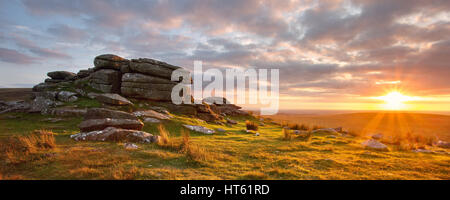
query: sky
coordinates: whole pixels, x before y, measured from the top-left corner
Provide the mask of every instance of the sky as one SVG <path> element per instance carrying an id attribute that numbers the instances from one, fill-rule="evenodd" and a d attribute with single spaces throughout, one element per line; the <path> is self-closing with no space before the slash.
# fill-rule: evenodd
<path id="1" fill-rule="evenodd" d="M 62 70 L 76 72 L 93 66 L 94 57 L 101 54 L 110 53 L 127 58 L 153 58 L 192 70 L 194 60 L 202 60 L 204 68 L 280 68 L 280 109 L 361 110 L 386 109 L 381 97 L 392 91 L 397 91 L 412 98 L 403 104 L 403 109 L 420 110 L 450 111 L 450 1 L 446 0 L 297 0 L 288 1 L 232 0 L 225 1 L 213 0 L 132 0 L 73 0 L 69 1 L 49 0 L 0 0 L 0 87 L 30 87 L 44 80 L 48 71 Z"/>

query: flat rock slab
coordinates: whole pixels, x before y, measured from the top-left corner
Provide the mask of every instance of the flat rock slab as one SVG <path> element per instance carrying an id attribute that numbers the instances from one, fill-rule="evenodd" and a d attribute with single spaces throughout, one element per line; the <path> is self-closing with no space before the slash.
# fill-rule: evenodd
<path id="1" fill-rule="evenodd" d="M 214 130 L 206 128 L 206 127 L 201 126 L 187 125 L 185 124 L 182 126 L 190 130 L 206 134 L 214 134 L 215 132 Z"/>
<path id="2" fill-rule="evenodd" d="M 106 118 L 102 119 L 94 119 L 86 120 L 81 123 L 80 123 L 79 127 L 82 132 L 94 131 L 98 130 L 102 130 L 108 127 L 112 127 L 119 128 L 135 130 L 142 130 L 142 129 L 144 125 L 140 120 L 122 119 L 117 119 Z"/>
<path id="3" fill-rule="evenodd" d="M 58 116 L 66 117 L 75 116 L 82 116 L 86 114 L 88 110 L 84 109 L 70 108 L 66 108 L 62 107 L 64 108 L 52 108 L 47 111 L 47 114 Z"/>
<path id="4" fill-rule="evenodd" d="M 134 130 L 130 130 L 111 127 L 104 128 L 106 129 L 95 131 L 87 132 L 83 132 L 69 136 L 73 139 L 77 141 L 112 141 L 117 142 L 121 141 L 141 143 L 153 143 L 158 142 L 160 136 L 154 136 L 151 134 L 146 132 Z"/>
<path id="5" fill-rule="evenodd" d="M 145 118 L 144 121 L 144 123 L 161 123 L 161 120 L 154 118 Z"/>
<path id="6" fill-rule="evenodd" d="M 60 80 L 66 80 L 74 78 L 76 75 L 76 74 L 71 72 L 65 71 L 55 71 L 47 73 L 48 76 L 53 79 Z"/>
<path id="7" fill-rule="evenodd" d="M 125 105 L 132 105 L 132 102 L 127 99 L 123 97 L 118 94 L 110 93 L 107 93 L 103 94 L 99 94 L 95 96 L 95 100 L 96 99 L 101 102 L 112 105 L 116 105 L 120 106 Z"/>
<path id="8" fill-rule="evenodd" d="M 167 114 L 160 113 L 153 110 L 146 110 L 144 111 L 137 111 L 133 113 L 136 117 L 140 117 L 155 118 L 161 120 L 167 120 L 172 118 L 173 117 Z"/>

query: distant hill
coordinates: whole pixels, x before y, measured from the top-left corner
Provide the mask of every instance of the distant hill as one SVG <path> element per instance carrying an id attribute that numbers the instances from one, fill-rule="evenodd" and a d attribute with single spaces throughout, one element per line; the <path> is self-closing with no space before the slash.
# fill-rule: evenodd
<path id="1" fill-rule="evenodd" d="M 0 101 L 11 101 L 26 100 L 30 98 L 32 93 L 32 89 L 30 88 L 0 88 Z"/>
<path id="2" fill-rule="evenodd" d="M 416 134 L 420 134 L 433 135 L 437 136 L 441 139 L 450 140 L 450 116 L 446 115 L 415 113 L 385 112 L 368 112 L 366 113 L 336 114 L 337 115 L 320 115 L 298 114 L 277 114 L 279 115 L 269 116 L 276 121 L 281 122 L 285 121 L 293 123 L 303 123 L 311 126 L 316 125 L 327 127 L 338 127 L 342 126 L 345 130 L 349 130 L 365 134 L 378 133 L 382 133 L 387 135 L 392 134 L 404 133 L 408 132 Z"/>

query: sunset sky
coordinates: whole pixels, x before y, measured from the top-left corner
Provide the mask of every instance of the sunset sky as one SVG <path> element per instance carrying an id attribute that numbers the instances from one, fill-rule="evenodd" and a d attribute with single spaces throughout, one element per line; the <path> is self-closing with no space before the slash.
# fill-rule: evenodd
<path id="1" fill-rule="evenodd" d="M 450 111 L 450 0 L 354 0 L 316 1 L 312 0 L 280 1 L 233 0 L 229 1 L 207 0 L 177 1 L 153 0 L 145 1 L 73 0 L 69 1 L 51 0 L 0 0 L 0 87 L 30 87 L 44 80 L 48 71 L 63 70 L 76 72 L 93 66 L 93 60 L 96 55 L 111 53 L 127 58 L 149 57 L 193 70 L 193 60 L 202 60 L 204 68 L 225 68 L 229 67 L 280 68 L 280 104 L 282 109 L 321 109 L 366 110 L 389 109 L 389 101 L 382 97 L 394 91 L 401 93 L 399 109 Z"/>

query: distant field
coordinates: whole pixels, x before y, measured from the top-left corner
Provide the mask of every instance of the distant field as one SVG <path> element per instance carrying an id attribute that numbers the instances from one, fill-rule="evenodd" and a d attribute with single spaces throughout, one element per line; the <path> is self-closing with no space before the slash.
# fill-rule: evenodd
<path id="1" fill-rule="evenodd" d="M 437 136 L 441 139 L 450 140 L 450 116 L 446 115 L 429 114 L 409 113 L 385 112 L 376 112 L 372 113 L 357 113 L 349 114 L 327 115 L 315 115 L 293 114 L 280 114 L 269 117 L 278 122 L 304 123 L 311 126 L 316 125 L 327 127 L 338 127 L 342 126 L 345 130 L 349 130 L 365 134 L 376 133 L 391 134 L 404 133 L 408 132 L 416 134 L 421 134 Z"/>
<path id="2" fill-rule="evenodd" d="M 9 101 L 24 100 L 30 98 L 32 91 L 32 89 L 30 88 L 0 88 L 0 100 L 3 101 Z"/>

